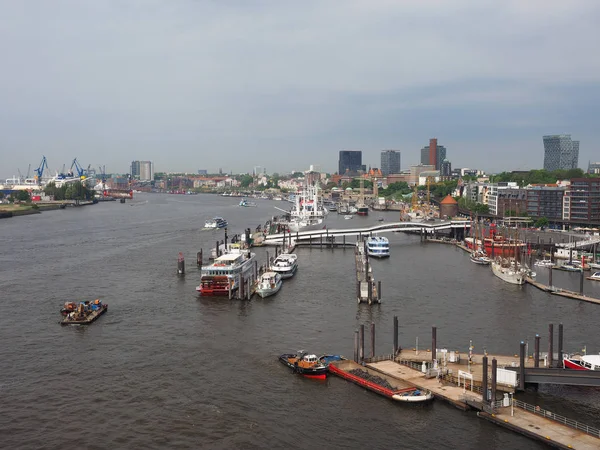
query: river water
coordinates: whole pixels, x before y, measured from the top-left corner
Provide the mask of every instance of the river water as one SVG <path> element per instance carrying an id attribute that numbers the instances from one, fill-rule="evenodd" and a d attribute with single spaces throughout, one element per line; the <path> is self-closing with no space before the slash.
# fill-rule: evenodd
<path id="1" fill-rule="evenodd" d="M 245 301 L 198 297 L 194 289 L 200 279 L 194 256 L 202 247 L 205 256 L 223 232 L 201 230 L 206 219 L 219 215 L 229 220 L 230 235 L 255 227 L 278 213 L 279 202 L 257 200 L 257 208 L 238 208 L 239 199 L 205 195 L 196 196 L 141 194 L 126 204 L 114 202 L 1 220 L 2 250 L 0 257 L 0 406 L 0 447 L 7 448 L 113 449 L 118 448 L 272 448 L 303 449 L 318 446 L 329 448 L 546 448 L 541 444 L 500 428 L 439 401 L 423 407 L 399 405 L 333 376 L 324 382 L 298 378 L 276 360 L 279 354 L 303 349 L 317 353 L 353 354 L 353 334 L 359 323 L 376 323 L 378 354 L 391 352 L 393 315 L 400 316 L 400 345 L 430 347 L 431 325 L 438 327 L 438 346 L 466 352 L 471 339 L 476 352 L 518 353 L 519 343 L 541 333 L 544 350 L 549 322 L 565 324 L 565 349 L 600 351 L 600 337 L 597 331 L 598 306 L 548 295 L 530 286 L 513 287 L 493 276 L 490 270 L 470 263 L 466 254 L 452 246 L 420 243 L 418 236 L 391 234 L 391 258 L 372 262 L 376 278 L 382 280 L 382 305 L 356 305 L 353 249 L 298 249 L 300 269 L 275 297 Z M 550 386 L 522 394 L 521 398 L 598 427 L 599 394 L 597 389 Z M 89 327 L 61 327 L 59 310 L 63 302 L 99 298 L 109 304 L 109 312 Z M 330 228 L 373 224 L 379 216 L 395 221 L 396 213 L 389 212 L 346 221 L 333 213 L 328 220 Z M 554 273 L 554 284 L 577 288 L 577 275 Z M 187 276 L 175 275 L 179 250 L 187 257 Z M 600 296 L 600 289 L 586 280 L 586 292 Z M 260 263 L 265 262 L 265 249 L 257 249 Z"/>

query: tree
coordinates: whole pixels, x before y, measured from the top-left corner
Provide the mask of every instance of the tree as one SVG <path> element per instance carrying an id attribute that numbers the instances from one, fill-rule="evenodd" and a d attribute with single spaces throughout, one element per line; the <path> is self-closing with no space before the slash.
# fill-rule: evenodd
<path id="1" fill-rule="evenodd" d="M 251 175 L 245 174 L 247 175 L 243 175 L 240 180 L 240 187 L 245 188 L 249 187 L 253 182 L 253 178 Z"/>
<path id="2" fill-rule="evenodd" d="M 541 217 L 535 222 L 534 226 L 538 228 L 546 228 L 549 224 L 549 220 L 545 217 Z"/>
<path id="3" fill-rule="evenodd" d="M 31 196 L 29 192 L 30 191 L 23 190 L 19 190 L 16 195 L 16 200 L 23 202 L 31 202 Z"/>

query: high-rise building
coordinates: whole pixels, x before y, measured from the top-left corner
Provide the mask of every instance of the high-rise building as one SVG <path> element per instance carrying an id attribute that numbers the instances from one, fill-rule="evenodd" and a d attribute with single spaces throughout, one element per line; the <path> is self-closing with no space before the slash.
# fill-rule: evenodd
<path id="1" fill-rule="evenodd" d="M 381 171 L 384 177 L 390 174 L 395 174 L 400 173 L 401 165 L 401 152 L 394 150 L 383 150 L 381 153 Z"/>
<path id="2" fill-rule="evenodd" d="M 578 167 L 579 145 L 579 141 L 575 141 L 571 140 L 571 135 L 565 134 L 561 135 L 553 135 L 543 136 L 544 150 L 544 169 L 548 171 L 563 170 L 574 169 Z"/>
<path id="3" fill-rule="evenodd" d="M 362 164 L 362 151 L 339 151 L 339 163 L 338 174 L 343 175 L 347 172 L 352 173 L 356 173 L 359 171 L 364 170 L 364 166 Z"/>
<path id="4" fill-rule="evenodd" d="M 131 178 L 136 179 L 142 181 L 152 181 L 154 177 L 153 166 L 152 161 L 133 161 L 131 164 Z"/>
<path id="5" fill-rule="evenodd" d="M 421 165 L 430 165 L 434 166 L 436 170 L 441 170 L 441 166 L 442 162 L 446 159 L 446 148 L 443 146 L 437 144 L 437 138 L 431 138 L 430 141 L 429 146 L 426 146 L 421 149 Z"/>
<path id="6" fill-rule="evenodd" d="M 444 159 L 441 164 L 440 167 L 440 175 L 443 177 L 448 178 L 452 177 L 452 171 L 451 162 L 446 159 Z"/>

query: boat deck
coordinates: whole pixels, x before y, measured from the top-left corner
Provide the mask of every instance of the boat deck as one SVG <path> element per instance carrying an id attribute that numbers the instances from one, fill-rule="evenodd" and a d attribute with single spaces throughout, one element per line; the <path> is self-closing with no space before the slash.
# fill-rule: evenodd
<path id="1" fill-rule="evenodd" d="M 107 311 L 109 305 L 103 305 L 100 309 L 93 311 L 82 319 L 70 319 L 68 316 L 61 320 L 61 325 L 83 325 L 92 323 L 96 320 L 103 314 Z"/>

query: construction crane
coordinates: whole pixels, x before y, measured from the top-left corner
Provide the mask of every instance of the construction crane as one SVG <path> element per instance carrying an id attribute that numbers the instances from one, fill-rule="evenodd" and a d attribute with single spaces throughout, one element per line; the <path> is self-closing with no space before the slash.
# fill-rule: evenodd
<path id="1" fill-rule="evenodd" d="M 99 166 L 99 171 L 101 175 L 102 189 L 105 190 L 106 188 L 106 179 L 105 166 Z"/>
<path id="2" fill-rule="evenodd" d="M 76 170 L 80 179 L 85 179 L 85 170 L 82 168 L 77 160 L 77 158 L 75 158 L 72 163 L 70 170 L 71 172 L 73 171 L 73 167 L 75 167 Z"/>
<path id="3" fill-rule="evenodd" d="M 48 170 L 48 166 L 47 161 L 45 156 L 43 156 L 42 160 L 38 168 L 36 170 L 35 168 L 36 176 L 35 176 L 38 186 L 39 184 L 40 186 L 45 167 Z"/>

